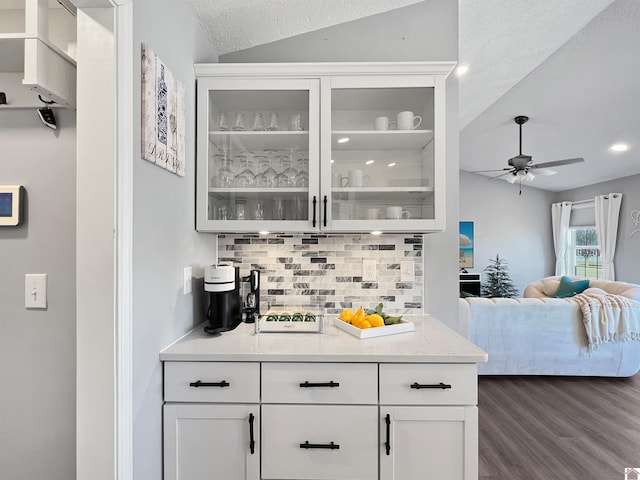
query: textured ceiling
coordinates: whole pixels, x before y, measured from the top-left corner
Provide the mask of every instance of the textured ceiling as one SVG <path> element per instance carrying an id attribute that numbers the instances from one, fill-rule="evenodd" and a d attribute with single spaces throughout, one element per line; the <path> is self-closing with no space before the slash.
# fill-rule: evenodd
<path id="1" fill-rule="evenodd" d="M 532 155 L 537 163 L 579 156 L 585 157 L 585 164 L 558 167 L 556 175 L 546 177 L 539 175 L 531 185 L 539 188 L 560 191 L 640 172 L 640 122 L 636 121 L 640 98 L 640 0 L 459 0 L 459 60 L 470 65 L 470 71 L 460 79 L 460 169 L 471 171 L 505 167 L 507 159 L 517 154 L 517 128 L 513 122 L 515 115 L 528 115 L 531 119 L 524 129 L 524 153 Z M 372 48 L 380 60 L 405 59 L 406 47 L 400 53 L 397 38 L 418 44 L 417 51 L 424 46 L 426 22 L 402 20 L 403 15 L 415 15 L 412 5 L 436 6 L 436 0 L 410 1 L 367 0 L 187 0 L 194 10 L 218 54 L 232 61 L 262 61 L 266 53 L 269 61 L 306 61 L 300 57 L 301 44 L 308 50 L 308 58 L 350 58 L 348 51 L 360 56 L 362 38 L 373 39 L 370 25 L 381 25 L 380 18 L 388 18 L 388 24 L 375 38 L 386 34 L 388 49 Z M 629 152 L 613 156 L 606 150 L 614 141 L 624 141 L 632 145 Z M 381 13 L 374 22 L 353 21 Z M 354 28 L 353 35 L 344 35 L 345 28 Z"/>
<path id="2" fill-rule="evenodd" d="M 200 22 L 216 51 L 221 55 L 323 28 L 413 4 L 420 0 L 235 0 L 187 0 Z"/>

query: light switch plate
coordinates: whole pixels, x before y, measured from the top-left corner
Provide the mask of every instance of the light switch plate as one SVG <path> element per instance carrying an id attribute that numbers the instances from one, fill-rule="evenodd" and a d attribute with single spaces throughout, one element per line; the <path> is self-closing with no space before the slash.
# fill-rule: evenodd
<path id="1" fill-rule="evenodd" d="M 183 294 L 186 295 L 192 293 L 192 267 L 185 267 L 183 270 Z"/>
<path id="2" fill-rule="evenodd" d="M 47 274 L 25 274 L 25 308 L 30 309 L 47 309 Z"/>
<path id="3" fill-rule="evenodd" d="M 413 281 L 415 280 L 414 265 L 414 261 L 401 261 L 401 281 L 406 282 Z"/>
<path id="4" fill-rule="evenodd" d="M 376 272 L 376 268 L 377 264 L 376 260 L 363 260 L 362 275 L 362 281 L 376 281 L 377 277 Z"/>

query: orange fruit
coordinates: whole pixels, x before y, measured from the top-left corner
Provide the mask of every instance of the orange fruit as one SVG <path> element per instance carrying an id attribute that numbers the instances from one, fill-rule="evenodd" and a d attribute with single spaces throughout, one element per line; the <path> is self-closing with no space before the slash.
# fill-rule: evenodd
<path id="1" fill-rule="evenodd" d="M 372 327 L 381 327 L 385 325 L 383 319 L 380 315 L 376 314 L 370 314 L 365 317 L 365 321 L 366 320 L 370 323 Z"/>
<path id="2" fill-rule="evenodd" d="M 351 323 L 354 316 L 354 313 L 349 309 L 345 309 L 339 314 L 339 319 L 344 321 L 347 323 Z"/>

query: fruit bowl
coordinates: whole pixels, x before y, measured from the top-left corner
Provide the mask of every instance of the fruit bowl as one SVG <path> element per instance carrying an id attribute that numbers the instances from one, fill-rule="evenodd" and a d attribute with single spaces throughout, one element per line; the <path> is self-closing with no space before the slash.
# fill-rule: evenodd
<path id="1" fill-rule="evenodd" d="M 338 318 L 334 318 L 334 325 L 338 328 L 358 338 L 362 339 L 371 338 L 402 333 L 414 331 L 414 325 L 412 322 L 402 319 L 399 323 L 378 327 L 362 329 L 356 327 Z"/>

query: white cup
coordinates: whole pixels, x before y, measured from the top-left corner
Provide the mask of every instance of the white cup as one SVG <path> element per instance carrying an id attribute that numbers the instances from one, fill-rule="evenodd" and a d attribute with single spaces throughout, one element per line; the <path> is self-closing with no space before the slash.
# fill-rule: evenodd
<path id="1" fill-rule="evenodd" d="M 404 111 L 397 114 L 397 130 L 412 130 L 417 128 L 421 124 L 422 120 L 422 116 L 414 116 L 414 113 L 410 111 Z M 418 121 L 416 124 L 416 118 Z"/>
<path id="2" fill-rule="evenodd" d="M 375 208 L 370 208 L 366 210 L 366 218 L 370 220 L 379 219 L 380 217 L 380 213 L 379 209 Z"/>
<path id="3" fill-rule="evenodd" d="M 387 206 L 386 209 L 386 219 L 408 219 L 410 216 L 410 212 L 404 209 L 400 206 Z"/>
<path id="4" fill-rule="evenodd" d="M 388 130 L 394 128 L 396 124 L 395 122 L 391 122 L 389 121 L 389 117 L 383 116 L 379 117 L 376 117 L 374 121 L 374 126 L 375 130 L 379 131 L 383 131 Z"/>
<path id="5" fill-rule="evenodd" d="M 354 170 L 350 170 L 348 173 L 348 187 L 363 187 L 364 178 L 363 171 L 359 169 Z"/>
<path id="6" fill-rule="evenodd" d="M 344 177 L 339 173 L 333 173 L 332 176 L 332 187 L 340 187 L 344 186 L 343 183 L 343 179 Z"/>

